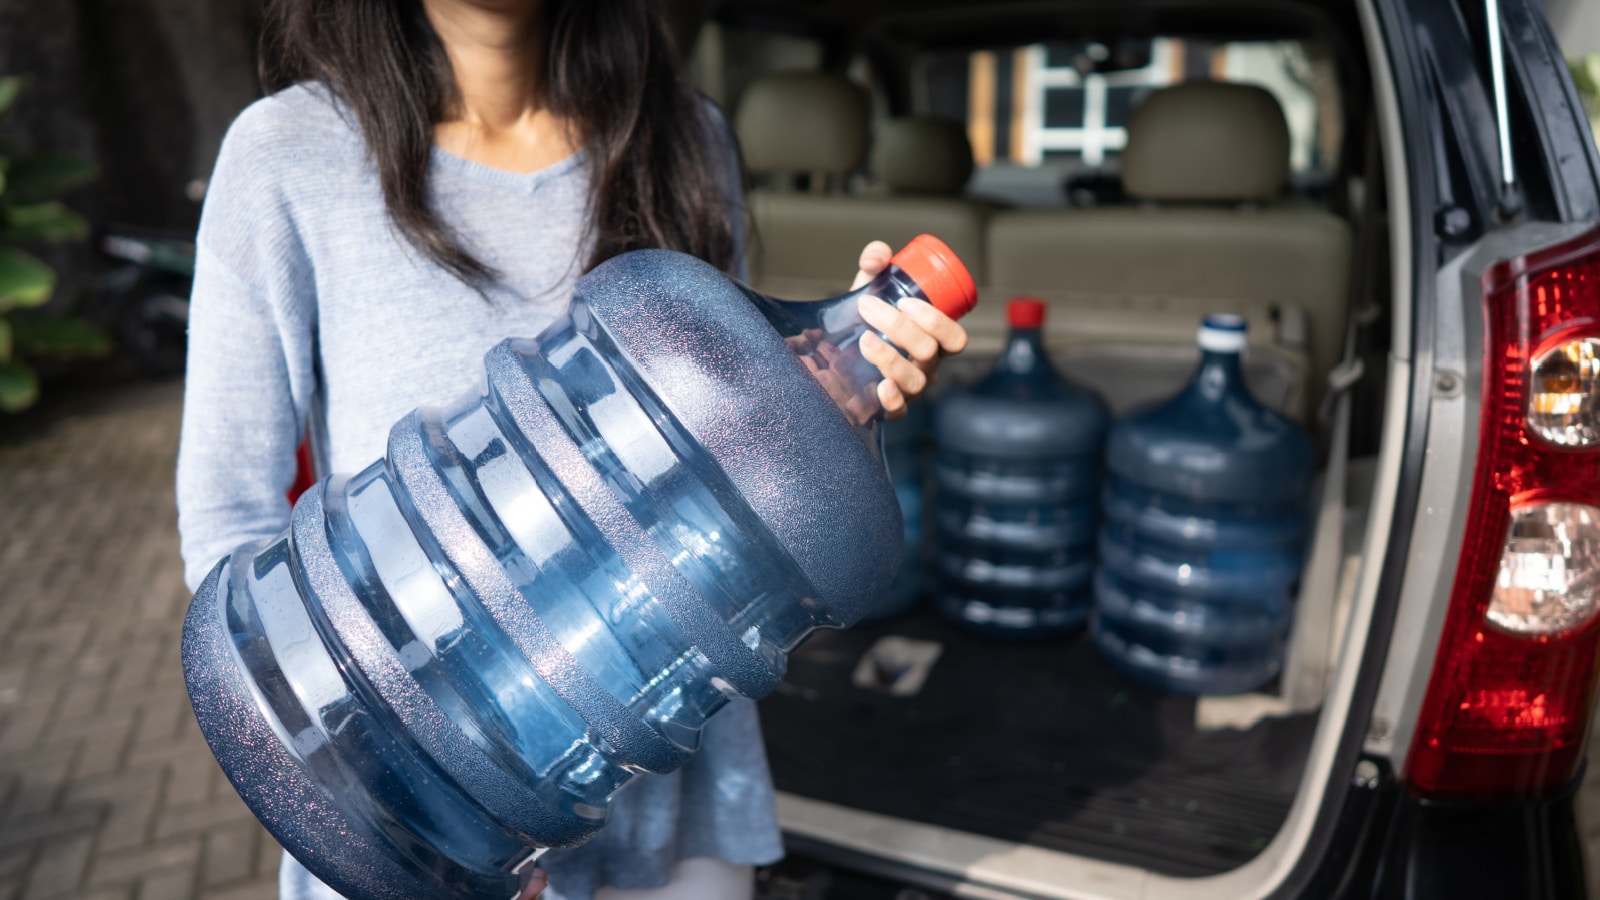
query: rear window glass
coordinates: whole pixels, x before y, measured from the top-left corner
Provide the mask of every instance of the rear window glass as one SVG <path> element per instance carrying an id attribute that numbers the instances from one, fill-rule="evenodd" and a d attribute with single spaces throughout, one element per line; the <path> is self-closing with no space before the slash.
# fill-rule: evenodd
<path id="1" fill-rule="evenodd" d="M 936 53 L 925 58 L 921 66 L 928 112 L 966 122 L 979 171 L 972 190 L 1022 204 L 1063 201 L 1059 190 L 1036 190 L 1044 184 L 1060 185 L 1066 177 L 1115 171 L 1132 112 L 1153 89 L 1197 79 L 1256 84 L 1272 93 L 1283 109 L 1291 137 L 1291 171 L 1299 184 L 1314 183 L 1335 169 L 1341 138 L 1341 114 L 1335 76 L 1329 57 L 1320 45 L 1296 40 L 1216 42 L 1159 37 L 1130 57 L 1138 67 L 1122 68 L 1115 57 L 1119 50 L 1092 42 L 1040 44 L 1011 49 Z"/>

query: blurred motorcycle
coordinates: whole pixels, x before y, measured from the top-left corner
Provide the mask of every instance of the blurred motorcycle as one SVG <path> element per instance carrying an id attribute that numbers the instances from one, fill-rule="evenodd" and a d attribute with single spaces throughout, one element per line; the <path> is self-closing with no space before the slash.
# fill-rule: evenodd
<path id="1" fill-rule="evenodd" d="M 109 327 L 132 360 L 147 374 L 161 376 L 182 373 L 185 363 L 189 300 L 195 265 L 195 246 L 193 240 L 124 230 L 104 232 L 98 243 L 101 252 L 120 262 L 101 278 L 100 296 L 109 317 Z"/>

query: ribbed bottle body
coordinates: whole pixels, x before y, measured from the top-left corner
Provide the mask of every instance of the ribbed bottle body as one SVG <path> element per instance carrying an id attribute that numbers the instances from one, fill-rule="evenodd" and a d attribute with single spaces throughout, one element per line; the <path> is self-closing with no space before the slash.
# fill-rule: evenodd
<path id="1" fill-rule="evenodd" d="M 1302 564 L 1308 517 L 1307 494 L 1314 469 L 1314 450 L 1309 436 L 1298 425 L 1257 403 L 1244 386 L 1238 362 L 1244 339 L 1241 318 L 1208 317 L 1201 339 L 1213 341 L 1190 384 L 1172 400 L 1129 415 L 1113 425 L 1107 443 L 1108 478 L 1103 491 L 1092 634 L 1097 647 L 1114 665 L 1141 681 L 1164 689 L 1197 694 L 1234 694 L 1262 686 L 1280 671 Z"/>
<path id="2" fill-rule="evenodd" d="M 1238 693 L 1258 687 L 1279 673 L 1302 560 L 1305 512 L 1299 502 L 1201 501 L 1141 486 L 1113 475 L 1105 486 L 1101 509 L 1104 523 L 1099 540 L 1094 639 L 1106 657 L 1143 681 L 1169 690 L 1206 694 Z"/>
<path id="3" fill-rule="evenodd" d="M 937 498 L 933 515 L 937 536 L 935 567 L 938 580 L 933 600 L 942 614 L 969 628 L 999 637 L 1048 637 L 1082 627 L 1088 615 L 1094 556 L 1096 486 L 1099 470 L 1096 454 L 1079 454 L 1067 459 L 1009 459 L 940 449 L 934 463 Z"/>
<path id="4" fill-rule="evenodd" d="M 531 341 L 507 341 L 489 354 L 486 390 L 447 409 L 419 409 L 392 429 L 386 458 L 351 476 L 332 476 L 303 497 L 287 534 L 223 560 L 192 606 L 186 655 L 208 671 L 218 660 L 199 642 L 220 637 L 256 699 L 268 733 L 279 736 L 293 766 L 269 782 L 235 776 L 236 786 L 276 835 L 305 861 L 325 858 L 328 850 L 293 811 L 313 801 L 331 805 L 343 828 L 401 872 L 363 883 L 344 865 L 312 871 L 353 896 L 384 896 L 404 879 L 438 897 L 510 896 L 512 872 L 537 847 L 581 842 L 604 823 L 610 797 L 637 772 L 675 769 L 696 749 L 703 724 L 734 695 L 763 696 L 781 679 L 787 651 L 817 627 L 836 624 L 800 571 L 727 478 L 600 332 L 566 325 Z M 216 719 L 202 686 L 214 673 L 190 670 L 198 715 L 207 734 L 237 735 L 238 723 Z M 237 746 L 214 743 L 230 776 L 245 768 Z"/>
<path id="5" fill-rule="evenodd" d="M 650 250 L 618 255 L 579 279 L 568 314 L 534 339 L 504 341 L 487 354 L 482 388 L 447 408 L 419 408 L 392 428 L 384 458 L 353 475 L 333 475 L 300 497 L 289 530 L 221 561 L 196 594 L 185 623 L 182 659 L 199 726 L 230 781 L 278 841 L 318 877 L 351 900 L 509 897 L 536 848 L 580 844 L 604 824 L 612 796 L 637 773 L 673 771 L 698 748 L 703 725 L 733 697 L 763 697 L 781 681 L 789 651 L 815 629 L 853 624 L 882 594 L 898 561 L 902 522 L 879 451 L 875 417 L 832 390 L 787 326 L 808 321 L 685 254 Z M 895 258 L 956 288 L 933 296 L 970 309 L 971 280 L 942 243 L 923 237 Z M 805 309 L 812 317 L 834 309 L 840 344 L 863 329 L 852 298 Z"/>
<path id="6" fill-rule="evenodd" d="M 934 503 L 934 604 L 942 614 L 969 629 L 1006 638 L 1050 637 L 1083 626 L 1090 609 L 1101 445 L 1108 418 L 1104 402 L 1092 392 L 1062 379 L 1050 365 L 1041 339 L 1042 304 L 1019 313 L 1019 304 L 1038 301 L 1012 301 L 1013 336 L 992 373 L 971 387 L 942 396 L 935 410 Z"/>

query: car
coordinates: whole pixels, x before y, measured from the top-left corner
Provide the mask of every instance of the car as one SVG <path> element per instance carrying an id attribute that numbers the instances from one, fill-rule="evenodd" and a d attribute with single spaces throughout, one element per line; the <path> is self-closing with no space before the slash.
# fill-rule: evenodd
<path id="1" fill-rule="evenodd" d="M 761 708 L 791 859 L 766 877 L 769 893 L 804 897 L 830 883 L 835 895 L 1063 898 L 1580 897 L 1585 871 L 1573 810 L 1600 667 L 1600 461 L 1595 358 L 1600 354 L 1600 157 L 1559 50 L 1535 0 L 726 0 L 672 6 L 699 87 L 726 109 L 748 161 L 752 283 L 779 297 L 827 296 L 866 240 L 936 232 L 969 262 L 986 300 L 969 321 L 973 350 L 948 364 L 947 382 L 980 372 L 1004 337 L 1000 298 L 1023 293 L 1047 300 L 1057 364 L 1122 410 L 1175 389 L 1194 363 L 1193 326 L 1202 313 L 1226 308 L 1250 320 L 1252 389 L 1317 432 L 1322 460 L 1316 524 L 1283 674 L 1257 693 L 1199 699 L 1140 688 L 1100 661 L 1085 637 L 1033 644 L 986 642 L 921 611 L 818 637 L 794 653 L 787 683 Z M 909 691 L 888 690 L 906 671 L 882 657 L 887 636 L 934 646 Z M 1284 112 L 1288 145 L 1242 106 L 1265 90 Z M 1139 122 L 1135 111 L 1158 92 L 1185 98 L 1178 117 Z"/>

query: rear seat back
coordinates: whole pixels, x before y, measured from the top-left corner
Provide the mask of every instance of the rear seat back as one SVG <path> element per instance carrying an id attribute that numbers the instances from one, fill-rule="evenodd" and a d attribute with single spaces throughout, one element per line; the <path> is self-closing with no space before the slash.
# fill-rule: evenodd
<path id="1" fill-rule="evenodd" d="M 782 189 L 793 173 L 809 173 L 813 185 L 827 185 L 859 169 L 868 148 L 868 109 L 858 87 L 841 76 L 829 73 L 780 73 L 757 80 L 746 90 L 735 119 L 748 170 L 776 182 L 778 187 L 752 190 L 747 198 L 756 235 L 750 243 L 750 266 L 755 287 L 770 294 L 798 299 L 836 294 L 846 288 L 862 249 L 870 240 L 883 240 L 898 248 L 920 232 L 933 232 L 952 246 L 981 281 L 984 227 L 990 207 L 957 197 L 972 171 L 971 150 L 962 127 L 924 118 L 887 122 L 874 143 L 873 168 L 890 193 L 854 196 L 822 189 L 804 193 Z"/>
<path id="2" fill-rule="evenodd" d="M 864 160 L 869 142 L 869 111 L 867 99 L 859 87 L 843 76 L 831 73 L 793 71 L 769 74 L 751 83 L 742 97 L 734 120 L 748 171 L 786 178 L 801 174 L 812 175 L 813 187 L 856 170 Z"/>
<path id="3" fill-rule="evenodd" d="M 990 221 L 986 243 L 990 298 L 1028 292 L 1053 301 L 1052 339 L 1080 340 L 1155 339 L 1191 344 L 1198 316 L 1210 310 L 1237 311 L 1251 320 L 1253 346 L 1277 345 L 1292 355 L 1303 341 L 1311 372 L 1298 406 L 1316 402 L 1321 378 L 1337 361 L 1343 342 L 1352 238 L 1347 223 L 1323 209 L 1280 200 L 1288 169 L 1288 133 L 1278 102 L 1260 87 L 1194 82 L 1156 92 L 1133 114 L 1123 161 L 1124 188 L 1140 201 L 1137 206 L 1001 212 Z"/>
<path id="4" fill-rule="evenodd" d="M 914 116 L 889 120 L 880 126 L 873 140 L 870 162 L 874 176 L 890 193 L 903 197 L 917 196 L 950 199 L 959 198 L 974 169 L 973 152 L 964 124 L 953 120 L 931 116 Z"/>

